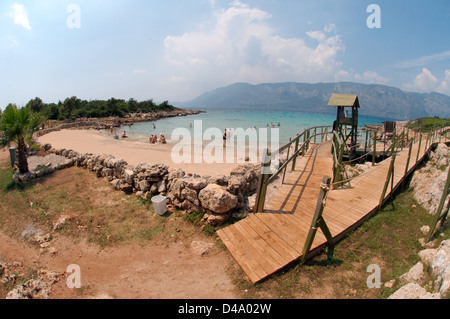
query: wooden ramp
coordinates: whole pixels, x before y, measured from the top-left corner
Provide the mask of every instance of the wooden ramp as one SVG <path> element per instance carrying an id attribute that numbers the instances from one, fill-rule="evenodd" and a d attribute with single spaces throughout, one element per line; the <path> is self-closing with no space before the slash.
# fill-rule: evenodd
<path id="1" fill-rule="evenodd" d="M 249 278 L 252 283 L 256 283 L 262 280 L 302 257 L 302 253 L 306 239 L 310 229 L 317 203 L 323 177 L 332 175 L 331 142 L 313 145 L 306 155 L 297 161 L 296 168 L 286 179 L 275 194 L 266 204 L 264 213 L 253 214 L 245 219 L 218 231 L 219 236 L 231 254 Z M 391 162 L 390 157 L 354 179 L 339 189 L 329 191 L 326 200 L 326 204 L 322 215 L 334 239 L 339 240 L 348 232 L 354 229 L 378 210 Z M 400 186 L 404 179 L 424 157 L 427 151 L 425 141 L 414 143 L 409 156 L 409 148 L 405 148 L 396 156 L 394 176 L 393 191 Z M 319 227 L 307 258 L 317 253 L 328 244 L 324 235 Z M 391 193 L 390 183 L 385 198 L 389 197 Z M 410 160 L 407 168 L 408 156 Z"/>
<path id="2" fill-rule="evenodd" d="M 331 142 L 312 145 L 306 156 L 297 161 L 296 170 L 286 178 L 285 183 L 280 186 L 277 192 L 266 205 L 264 213 L 253 214 L 241 221 L 218 231 L 218 235 L 252 282 L 255 283 L 278 271 L 301 256 L 303 248 L 314 213 L 322 179 L 326 175 L 332 176 Z M 319 233 L 314 242 L 313 248 L 322 244 L 325 238 Z"/>

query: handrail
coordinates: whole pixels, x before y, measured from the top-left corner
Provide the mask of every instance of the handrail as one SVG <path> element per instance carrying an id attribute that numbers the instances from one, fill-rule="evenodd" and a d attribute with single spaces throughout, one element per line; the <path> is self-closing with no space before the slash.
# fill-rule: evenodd
<path id="1" fill-rule="evenodd" d="M 257 205 L 255 205 L 254 212 L 262 212 L 264 209 L 264 205 L 267 187 L 284 169 L 284 172 L 292 161 L 295 167 L 295 162 L 299 154 L 308 150 L 310 142 L 318 136 L 322 136 L 322 141 L 324 136 L 331 134 L 328 130 L 332 126 L 317 126 L 306 129 L 287 144 L 272 152 L 267 149 L 264 153 L 265 158 L 264 163 L 265 171 L 260 175 L 258 188 L 256 198 Z M 271 160 L 274 156 L 278 156 L 283 151 L 290 148 L 295 142 L 296 150 L 278 169 L 275 173 L 265 173 L 270 170 Z M 305 137 L 301 147 L 298 147 L 301 136 Z M 321 133 L 317 133 L 317 128 L 321 128 Z M 316 134 L 310 134 L 313 129 Z M 283 177 L 283 183 L 284 181 L 284 175 Z"/>
<path id="2" fill-rule="evenodd" d="M 269 179 L 269 183 L 273 181 L 283 170 L 287 168 L 287 167 L 304 149 L 308 147 L 311 140 L 317 136 L 321 136 L 331 134 L 331 133 L 327 131 L 325 132 L 317 133 L 309 136 L 303 143 L 299 149 L 290 156 L 288 158 L 279 168 Z M 318 127 L 313 127 L 305 130 L 300 134 L 293 140 L 280 148 L 279 148 L 278 152 L 272 153 L 272 157 L 274 154 L 276 155 L 289 148 L 295 143 L 303 136 L 307 135 L 306 133 L 312 130 L 316 130 L 318 128 L 331 128 L 331 126 L 316 126 Z"/>

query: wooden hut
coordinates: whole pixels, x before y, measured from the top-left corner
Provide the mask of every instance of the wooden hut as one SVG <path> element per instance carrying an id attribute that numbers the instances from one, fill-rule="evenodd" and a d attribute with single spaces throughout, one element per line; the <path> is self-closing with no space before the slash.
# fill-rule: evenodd
<path id="1" fill-rule="evenodd" d="M 337 111 L 337 116 L 333 126 L 333 129 L 340 134 L 347 145 L 351 147 L 351 151 L 348 157 L 353 157 L 356 151 L 357 140 L 358 122 L 358 111 L 360 107 L 359 100 L 357 95 L 347 94 L 333 94 L 328 104 L 330 106 L 336 107 Z"/>

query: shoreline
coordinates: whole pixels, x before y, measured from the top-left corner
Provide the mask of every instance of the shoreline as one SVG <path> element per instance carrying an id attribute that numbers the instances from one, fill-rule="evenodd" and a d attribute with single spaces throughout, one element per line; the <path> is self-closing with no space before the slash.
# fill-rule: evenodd
<path id="1" fill-rule="evenodd" d="M 223 163 L 208 163 L 202 158 L 201 163 L 195 163 L 194 159 L 199 148 L 191 147 L 191 155 L 192 163 L 179 163 L 173 160 L 172 154 L 175 143 L 159 144 L 153 144 L 137 141 L 125 139 L 114 139 L 113 135 L 105 131 L 89 129 L 62 129 L 38 137 L 37 141 L 42 145 L 49 144 L 55 149 L 70 149 L 80 153 L 84 153 L 112 155 L 116 158 L 125 160 L 130 165 L 136 166 L 141 163 L 158 164 L 164 164 L 168 165 L 170 170 L 181 169 L 188 174 L 206 176 L 229 175 L 232 170 L 239 166 L 249 164 L 242 159 L 238 159 L 235 153 L 233 163 L 226 162 L 226 151 L 223 152 Z M 204 146 L 201 151 L 205 151 Z"/>
<path id="2" fill-rule="evenodd" d="M 68 129 L 81 129 L 87 130 L 91 129 L 100 130 L 108 130 L 113 127 L 115 128 L 128 125 L 145 122 L 155 122 L 163 119 L 175 117 L 182 117 L 204 113 L 207 111 L 182 109 L 175 109 L 169 111 L 165 110 L 148 113 L 131 113 L 122 118 L 118 117 L 94 118 L 79 118 L 72 122 L 61 123 L 54 126 L 43 128 L 34 133 L 34 137 L 37 138 L 53 132 Z"/>

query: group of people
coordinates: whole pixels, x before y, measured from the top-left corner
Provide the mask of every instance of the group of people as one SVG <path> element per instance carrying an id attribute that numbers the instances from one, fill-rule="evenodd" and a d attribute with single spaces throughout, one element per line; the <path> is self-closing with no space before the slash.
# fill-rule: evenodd
<path id="1" fill-rule="evenodd" d="M 161 133 L 158 141 L 158 136 L 156 134 L 152 134 L 149 138 L 149 142 L 152 144 L 160 143 L 162 144 L 166 144 L 167 142 L 165 136 Z"/>
<path id="2" fill-rule="evenodd" d="M 162 144 L 166 144 L 167 142 L 165 136 L 161 133 L 158 141 L 158 137 L 156 134 L 152 134 L 149 138 L 149 142 L 152 144 L 160 143 Z M 128 138 L 126 131 L 123 131 L 122 135 L 120 136 L 124 139 Z"/>

